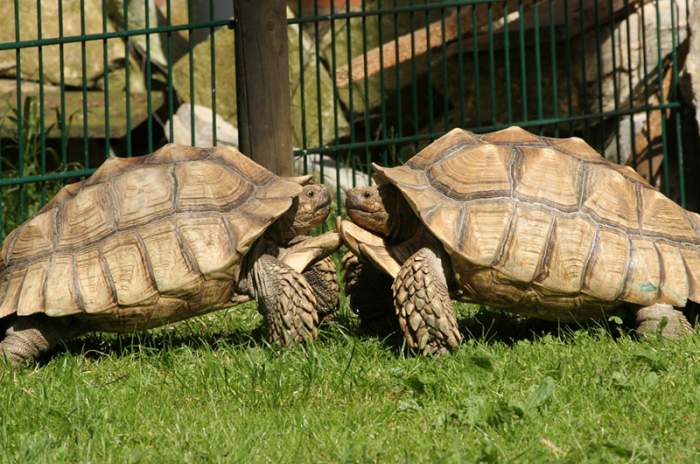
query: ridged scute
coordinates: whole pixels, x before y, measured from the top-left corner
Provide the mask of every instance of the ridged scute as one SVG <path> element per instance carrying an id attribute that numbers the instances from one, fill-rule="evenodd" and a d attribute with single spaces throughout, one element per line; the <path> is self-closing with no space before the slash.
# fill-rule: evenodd
<path id="1" fill-rule="evenodd" d="M 582 140 L 545 138 L 515 127 L 485 135 L 476 135 L 457 128 L 425 148 L 401 167 L 381 169 L 376 181 L 395 185 L 429 229 L 444 245 L 450 255 L 461 298 L 514 308 L 525 307 L 531 313 L 537 305 L 545 305 L 548 318 L 557 318 L 567 310 L 574 319 L 577 313 L 589 315 L 623 301 L 645 306 L 659 302 L 683 307 L 688 299 L 700 302 L 700 215 L 686 211 L 653 187 L 631 168 L 610 163 Z"/>
<path id="2" fill-rule="evenodd" d="M 292 199 L 302 191 L 300 184 L 280 178 L 253 162 L 236 150 L 228 147 L 205 149 L 175 145 L 167 145 L 150 155 L 131 158 L 109 158 L 89 179 L 65 187 L 36 215 L 8 235 L 0 253 L 0 318 L 14 313 L 25 315 L 42 312 L 50 316 L 83 314 L 108 327 L 109 320 L 124 322 L 125 327 L 148 327 L 159 321 L 182 318 L 227 301 L 238 273 L 241 258 L 264 231 L 291 206 Z M 185 307 L 185 314 L 175 315 L 171 309 Z"/>

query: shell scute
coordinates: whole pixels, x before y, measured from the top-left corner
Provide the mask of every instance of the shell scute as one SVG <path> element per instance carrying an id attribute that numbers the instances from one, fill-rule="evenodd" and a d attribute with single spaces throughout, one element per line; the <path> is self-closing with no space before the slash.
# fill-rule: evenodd
<path id="1" fill-rule="evenodd" d="M 55 224 L 54 223 L 55 216 L 54 211 L 48 211 L 34 217 L 19 228 L 12 247 L 11 258 L 17 260 L 29 258 L 36 255 L 50 252 L 53 248 L 53 241 Z"/>
<path id="2" fill-rule="evenodd" d="M 6 273 L 3 277 L 2 287 L 0 293 L 0 297 L 2 297 L 2 301 L 0 304 L 0 318 L 8 316 L 16 311 L 17 304 L 27 270 L 26 268 L 19 268 L 19 269 Z"/>
<path id="3" fill-rule="evenodd" d="M 658 191 L 647 188 L 641 188 L 641 226 L 644 231 L 663 235 L 678 240 L 694 242 L 697 240 L 696 234 L 684 210 L 677 204 Z"/>
<path id="4" fill-rule="evenodd" d="M 155 303 L 158 298 L 158 291 L 150 273 L 151 264 L 148 260 L 147 251 L 142 248 L 140 237 L 133 233 L 122 233 L 109 238 L 104 245 L 101 251 L 116 294 L 116 302 L 120 306 L 127 306 L 146 305 Z"/>
<path id="5" fill-rule="evenodd" d="M 433 213 L 426 217 L 427 223 L 434 232 L 437 237 L 444 243 L 449 244 L 455 244 L 459 243 L 464 226 L 464 222 L 462 209 L 456 205 L 450 204 L 443 207 L 435 209 Z"/>
<path id="6" fill-rule="evenodd" d="M 63 316 L 82 312 L 80 305 L 78 291 L 76 287 L 77 277 L 74 272 L 73 259 L 73 255 L 69 254 L 55 254 L 51 259 L 46 282 L 46 295 L 45 293 L 46 304 L 45 313 L 50 316 Z"/>
<path id="7" fill-rule="evenodd" d="M 511 127 L 486 134 L 481 137 L 482 142 L 505 144 L 533 144 L 544 145 L 543 140 L 539 137 L 517 126 L 511 126 Z"/>
<path id="8" fill-rule="evenodd" d="M 59 204 L 69 199 L 74 197 L 80 190 L 84 186 L 85 181 L 80 181 L 70 184 L 66 185 L 59 190 L 57 194 L 38 211 L 37 214 L 41 214 L 49 210 L 55 208 Z"/>
<path id="9" fill-rule="evenodd" d="M 453 155 L 433 164 L 427 171 L 428 176 L 434 187 L 452 199 L 464 199 L 475 196 L 482 197 L 504 195 L 509 195 L 512 187 L 510 176 L 510 164 L 513 157 L 512 151 L 506 147 L 490 144 L 466 147 L 460 150 Z"/>
<path id="10" fill-rule="evenodd" d="M 275 176 L 268 170 L 257 164 L 239 151 L 232 147 L 220 145 L 212 149 L 211 156 L 213 159 L 217 159 L 232 167 L 248 180 L 258 185 L 266 184 Z"/>
<path id="11" fill-rule="evenodd" d="M 536 279 L 543 287 L 561 293 L 568 294 L 580 292 L 582 287 L 584 272 L 589 259 L 596 235 L 596 225 L 582 218 L 557 217 L 555 222 L 550 241 L 549 249 L 545 251 L 546 261 L 543 265 L 542 274 Z"/>
<path id="12" fill-rule="evenodd" d="M 83 186 L 86 186 L 98 184 L 115 177 L 134 167 L 141 165 L 146 161 L 148 157 L 142 156 L 128 157 L 130 158 L 112 156 L 105 160 L 95 172 L 87 179 L 83 182 Z"/>
<path id="13" fill-rule="evenodd" d="M 453 152 L 470 145 L 475 145 L 480 142 L 472 133 L 462 129 L 454 129 L 436 140 L 408 160 L 405 164 L 414 169 L 424 169 L 435 161 L 443 158 Z"/>
<path id="14" fill-rule="evenodd" d="M 685 307 L 689 292 L 689 282 L 682 256 L 678 247 L 667 243 L 663 241 L 657 241 L 656 246 L 658 251 L 661 267 L 661 278 L 659 298 L 659 302 L 670 304 L 677 307 Z"/>
<path id="15" fill-rule="evenodd" d="M 17 307 L 17 314 L 20 316 L 25 316 L 45 311 L 44 284 L 47 276 L 48 264 L 48 260 L 42 260 L 29 266 L 18 298 Z"/>
<path id="16" fill-rule="evenodd" d="M 86 312 L 105 312 L 113 309 L 116 305 L 116 300 L 111 288 L 110 284 L 100 261 L 100 256 L 99 252 L 96 248 L 92 248 L 75 255 L 75 266 L 79 292 L 79 297 Z"/>
<path id="17" fill-rule="evenodd" d="M 545 203 L 555 203 L 566 210 L 572 210 L 578 208 L 579 192 L 579 171 L 581 167 L 581 162 L 569 156 L 564 156 L 550 148 L 531 148 L 525 147 L 520 149 L 522 154 L 517 176 L 516 187 L 516 192 L 522 197 Z"/>
<path id="18" fill-rule="evenodd" d="M 185 221 L 178 223 L 178 228 L 182 236 L 184 244 L 192 254 L 200 271 L 206 279 L 232 279 L 233 263 L 237 262 L 239 257 L 235 250 L 235 244 L 230 243 L 224 220 L 219 214 L 206 217 L 196 218 L 189 218 Z"/>
<path id="19" fill-rule="evenodd" d="M 157 224 L 142 231 L 141 235 L 151 261 L 156 287 L 161 295 L 180 297 L 195 294 L 199 286 L 200 276 L 190 267 L 184 253 L 175 225 L 169 220 Z"/>
<path id="20" fill-rule="evenodd" d="M 58 248 L 70 247 L 95 242 L 104 238 L 116 230 L 116 226 L 111 199 L 105 184 L 98 184 L 82 188 L 79 194 L 62 204 L 60 213 Z"/>
<path id="21" fill-rule="evenodd" d="M 536 276 L 548 242 L 550 230 L 553 224 L 553 216 L 548 212 L 525 205 L 520 205 L 514 218 L 513 231 L 504 248 L 503 256 L 498 267 L 503 274 L 521 282 L 532 282 Z"/>
<path id="22" fill-rule="evenodd" d="M 593 161 L 596 162 L 605 160 L 598 152 L 582 139 L 577 137 L 572 137 L 570 138 L 551 138 L 547 139 L 551 146 L 568 155 L 584 161 Z"/>
<path id="23" fill-rule="evenodd" d="M 151 154 L 141 158 L 147 163 L 169 164 L 204 159 L 210 155 L 210 150 L 198 148 L 186 145 L 172 144 L 167 144 Z"/>
<path id="24" fill-rule="evenodd" d="M 614 301 L 622 292 L 627 273 L 629 248 L 629 239 L 625 233 L 609 228 L 604 228 L 599 231 L 599 235 L 584 279 L 583 292 L 596 297 L 604 301 Z"/>
<path id="25" fill-rule="evenodd" d="M 658 297 L 661 281 L 661 268 L 659 260 L 659 254 L 653 240 L 636 238 L 632 238 L 630 259 L 628 265 L 629 272 L 625 284 L 624 290 L 621 299 L 628 302 L 643 305 L 648 305 L 653 304 L 658 301 Z"/>
<path id="26" fill-rule="evenodd" d="M 628 181 L 622 174 L 610 169 L 605 165 L 590 165 L 586 190 L 587 196 L 584 200 L 582 209 L 595 215 L 601 222 L 615 226 L 621 226 L 627 229 L 639 229 L 637 192 L 635 184 Z"/>
<path id="27" fill-rule="evenodd" d="M 228 228 L 233 241 L 235 242 L 235 249 L 240 256 L 246 254 L 256 239 L 263 234 L 269 225 L 290 208 L 292 201 L 290 198 L 278 198 L 274 199 L 260 200 L 253 198 L 244 205 L 229 213 L 225 213 L 224 217 L 228 224 Z"/>
<path id="28" fill-rule="evenodd" d="M 632 180 L 642 184 L 655 190 L 657 189 L 651 185 L 648 180 L 643 177 L 636 171 L 632 167 L 628 166 L 621 165 L 610 163 L 608 165 L 628 178 Z"/>
<path id="29" fill-rule="evenodd" d="M 696 303 L 700 302 L 700 252 L 697 248 L 681 247 L 680 250 L 681 256 L 683 260 L 688 280 L 688 298 Z"/>
<path id="30" fill-rule="evenodd" d="M 205 210 L 213 208 L 230 209 L 248 198 L 252 192 L 253 188 L 252 184 L 240 176 L 232 173 L 222 165 L 204 160 L 200 160 L 174 166 L 174 173 L 177 180 L 177 198 L 176 203 L 178 210 Z"/>
<path id="31" fill-rule="evenodd" d="M 117 227 L 122 228 L 131 227 L 147 223 L 156 218 L 165 216 L 174 212 L 174 185 L 170 166 L 159 166 L 145 166 L 127 176 L 120 176 L 111 181 L 117 206 Z M 148 199 L 148 203 L 144 206 L 144 199 Z"/>
<path id="32" fill-rule="evenodd" d="M 456 250 L 470 262 L 482 266 L 491 266 L 496 260 L 507 232 L 508 225 L 514 212 L 514 205 L 509 202 L 492 201 L 469 204 L 466 215 L 466 226 L 464 230 L 464 236 L 461 240 L 462 245 L 461 250 Z"/>

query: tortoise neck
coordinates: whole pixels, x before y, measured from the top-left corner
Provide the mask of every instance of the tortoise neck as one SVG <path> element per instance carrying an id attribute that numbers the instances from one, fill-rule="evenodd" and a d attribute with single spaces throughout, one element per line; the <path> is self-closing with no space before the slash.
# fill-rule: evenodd
<path id="1" fill-rule="evenodd" d="M 389 214 L 388 224 L 389 232 L 388 237 L 393 243 L 403 242 L 409 239 L 415 235 L 420 225 L 420 221 L 402 194 L 393 186 L 382 186 L 382 196 Z"/>
<path id="2" fill-rule="evenodd" d="M 293 238 L 298 234 L 294 228 L 294 220 L 297 208 L 296 198 L 291 208 L 282 215 L 272 224 L 271 224 L 266 233 L 266 237 L 279 246 L 283 246 L 289 242 Z"/>

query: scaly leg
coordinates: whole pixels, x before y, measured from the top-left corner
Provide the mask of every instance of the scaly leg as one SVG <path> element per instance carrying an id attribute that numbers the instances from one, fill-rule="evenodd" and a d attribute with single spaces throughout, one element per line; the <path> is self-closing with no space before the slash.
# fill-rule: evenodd
<path id="1" fill-rule="evenodd" d="M 283 345 L 289 345 L 316 338 L 317 334 L 318 318 L 316 310 L 316 299 L 309 285 L 301 274 L 272 256 L 264 254 L 258 257 L 253 265 L 253 286 L 259 310 L 263 315 L 267 324 L 268 336 L 271 342 Z"/>
<path id="2" fill-rule="evenodd" d="M 339 305 L 339 287 L 335 263 L 330 257 L 327 257 L 308 268 L 302 274 L 311 287 L 317 302 L 317 312 L 320 320 L 331 320 Z"/>
<path id="3" fill-rule="evenodd" d="M 663 337 L 671 339 L 676 339 L 694 332 L 692 326 L 682 312 L 667 304 L 658 303 L 653 305 L 639 309 L 636 314 L 637 331 L 644 336 L 653 336 L 660 332 Z M 666 322 L 662 328 L 661 323 L 665 317 Z"/>
<path id="4" fill-rule="evenodd" d="M 410 347 L 419 349 L 423 355 L 439 355 L 457 347 L 463 338 L 458 329 L 456 318 L 446 283 L 445 272 L 440 258 L 430 248 L 422 248 L 403 263 L 392 287 L 396 312 L 399 318 L 399 323 Z"/>
<path id="5" fill-rule="evenodd" d="M 36 361 L 43 355 L 51 351 L 64 342 L 78 335 L 80 331 L 71 323 L 74 319 L 66 317 L 54 318 L 39 314 L 28 316 L 20 316 L 15 318 L 6 330 L 4 339 L 0 342 L 0 357 L 4 357 L 13 365 L 30 363 Z"/>

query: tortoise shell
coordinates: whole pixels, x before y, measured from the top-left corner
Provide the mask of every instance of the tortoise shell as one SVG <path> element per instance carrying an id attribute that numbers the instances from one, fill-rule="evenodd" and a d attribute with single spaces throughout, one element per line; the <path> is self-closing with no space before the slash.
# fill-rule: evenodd
<path id="1" fill-rule="evenodd" d="M 150 155 L 130 158 L 110 158 L 86 180 L 65 186 L 42 210 L 8 235 L 0 252 L 0 317 L 43 313 L 49 316 L 98 315 L 107 325 L 121 321 L 128 325 L 145 328 L 166 321 L 188 317 L 209 308 L 225 305 L 231 298 L 242 258 L 256 239 L 281 215 L 290 208 L 293 198 L 301 192 L 301 185 L 277 177 L 236 150 L 228 147 L 205 149 L 176 145 L 168 145 Z"/>
<path id="2" fill-rule="evenodd" d="M 400 190 L 420 219 L 441 242 L 450 255 L 460 298 L 513 308 L 536 316 L 561 319 L 552 309 L 587 309 L 593 312 L 623 302 L 645 305 L 661 302 L 683 307 L 688 299 L 700 301 L 700 216 L 685 210 L 651 186 L 631 168 L 610 163 L 579 138 L 560 139 L 537 136 L 517 127 L 480 136 L 457 128 L 440 138 L 399 167 L 380 169 L 378 182 L 391 182 Z"/>

